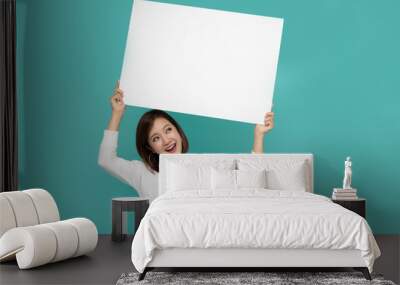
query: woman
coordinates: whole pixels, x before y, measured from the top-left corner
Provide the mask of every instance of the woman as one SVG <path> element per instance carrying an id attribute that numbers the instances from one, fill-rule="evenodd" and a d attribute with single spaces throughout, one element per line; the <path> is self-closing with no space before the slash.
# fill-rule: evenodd
<path id="1" fill-rule="evenodd" d="M 119 125 L 124 113 L 125 107 L 123 99 L 123 92 L 119 87 L 119 82 L 118 80 L 113 95 L 110 99 L 112 110 L 112 115 L 108 127 L 104 132 L 104 136 L 100 148 L 98 160 L 99 165 L 114 176 L 136 189 L 140 196 L 144 196 L 149 197 L 151 202 L 158 194 L 158 170 L 159 154 L 164 153 L 186 153 L 190 147 L 187 138 L 182 129 L 176 121 L 164 111 L 158 110 L 152 110 L 145 113 L 141 118 L 137 126 L 136 133 L 136 147 L 139 154 L 143 161 L 135 160 L 129 161 L 117 156 L 118 133 Z M 263 153 L 263 143 L 264 135 L 274 127 L 274 113 L 270 112 L 265 115 L 264 125 L 260 124 L 256 124 L 254 135 L 253 153 Z"/>

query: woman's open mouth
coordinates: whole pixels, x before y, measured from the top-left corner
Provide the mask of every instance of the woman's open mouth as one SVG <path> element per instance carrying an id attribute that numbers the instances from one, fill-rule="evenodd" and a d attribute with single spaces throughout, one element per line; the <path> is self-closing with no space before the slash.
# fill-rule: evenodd
<path id="1" fill-rule="evenodd" d="M 165 149 L 166 152 L 171 153 L 175 152 L 176 148 L 176 143 L 174 143 L 174 144 L 169 147 L 170 148 Z"/>

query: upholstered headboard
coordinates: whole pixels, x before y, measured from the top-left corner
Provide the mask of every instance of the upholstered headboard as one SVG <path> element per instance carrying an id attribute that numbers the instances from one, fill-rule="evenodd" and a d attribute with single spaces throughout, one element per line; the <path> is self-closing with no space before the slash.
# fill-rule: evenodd
<path id="1" fill-rule="evenodd" d="M 308 182 L 306 192 L 313 192 L 314 183 L 313 164 L 313 154 L 289 153 L 261 154 L 233 154 L 215 153 L 211 154 L 205 153 L 200 154 L 190 153 L 183 154 L 160 154 L 159 173 L 159 195 L 160 195 L 166 192 L 167 173 L 168 164 L 171 162 L 190 165 L 213 165 L 221 163 L 225 163 L 231 161 L 237 170 L 237 162 L 239 159 L 250 160 L 267 160 L 269 164 L 281 163 L 283 161 L 288 163 L 305 161 L 308 170 L 305 178 Z"/>

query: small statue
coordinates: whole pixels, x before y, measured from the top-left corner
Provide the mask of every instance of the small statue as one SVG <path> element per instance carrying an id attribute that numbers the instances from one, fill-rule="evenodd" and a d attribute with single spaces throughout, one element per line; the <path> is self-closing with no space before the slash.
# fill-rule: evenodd
<path id="1" fill-rule="evenodd" d="M 347 157 L 345 163 L 345 167 L 343 183 L 343 189 L 352 189 L 351 185 L 352 175 L 352 170 L 351 165 L 352 167 L 351 157 Z"/>

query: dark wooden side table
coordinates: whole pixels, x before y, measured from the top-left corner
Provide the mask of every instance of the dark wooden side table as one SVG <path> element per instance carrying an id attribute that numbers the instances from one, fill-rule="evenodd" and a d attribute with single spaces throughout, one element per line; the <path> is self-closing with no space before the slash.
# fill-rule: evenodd
<path id="1" fill-rule="evenodd" d="M 141 220 L 144 216 L 149 206 L 149 198 L 133 197 L 119 197 L 112 199 L 112 241 L 121 241 L 125 240 L 127 233 L 127 212 L 132 211 L 135 213 L 135 225 L 134 234 L 135 234 L 139 226 Z"/>
<path id="2" fill-rule="evenodd" d="M 350 210 L 358 214 L 364 218 L 366 218 L 366 199 L 362 198 L 357 198 L 359 199 L 351 200 L 342 200 L 332 199 L 333 202 L 338 204 L 345 208 Z"/>

